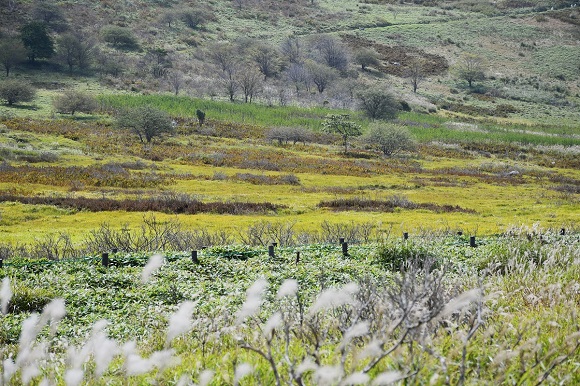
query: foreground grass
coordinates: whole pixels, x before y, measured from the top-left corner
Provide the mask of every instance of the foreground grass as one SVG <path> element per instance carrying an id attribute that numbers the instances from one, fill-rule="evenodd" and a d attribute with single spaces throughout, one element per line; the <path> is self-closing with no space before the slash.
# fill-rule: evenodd
<path id="1" fill-rule="evenodd" d="M 296 383 L 299 367 L 303 384 L 334 384 L 356 374 L 367 383 L 372 379 L 408 379 L 418 384 L 512 382 L 526 384 L 579 382 L 575 367 L 579 357 L 578 292 L 577 287 L 579 234 L 568 232 L 565 236 L 538 227 L 513 229 L 501 236 L 479 240 L 477 249 L 469 247 L 466 237 L 426 235 L 405 242 L 390 238 L 381 243 L 351 247 L 347 257 L 343 256 L 338 245 L 313 245 L 300 247 L 300 261 L 296 264 L 296 248 L 277 249 L 275 258 L 268 257 L 265 249 L 239 246 L 216 247 L 199 252 L 200 264 L 194 264 L 187 253 L 166 253 L 162 266 L 154 265 L 148 254 L 111 254 L 112 267 L 102 269 L 99 256 L 62 262 L 8 260 L 0 274 L 8 279 L 13 295 L 0 321 L 3 358 L 17 358 L 16 373 L 8 376 L 16 384 L 41 362 L 40 372 L 32 376 L 37 382 L 44 376 L 58 384 L 70 384 L 73 374 L 94 384 L 157 382 L 170 385 L 192 380 L 199 384 L 212 371 L 215 384 L 276 384 L 276 375 L 271 364 L 258 351 L 273 357 L 279 379 Z M 30 313 L 42 311 L 59 328 L 22 332 L 35 326 Z M 45 307 L 54 297 L 63 299 L 67 317 L 62 318 L 60 306 Z M 388 324 L 405 312 L 402 325 Z M 2 369 L 5 378 L 9 373 L 8 360 Z M 29 333 L 37 339 L 18 338 Z M 103 318 L 109 322 L 106 328 L 99 322 Z M 376 367 L 368 368 L 381 355 Z M 1 301 L 7 302 L 5 289 Z"/>

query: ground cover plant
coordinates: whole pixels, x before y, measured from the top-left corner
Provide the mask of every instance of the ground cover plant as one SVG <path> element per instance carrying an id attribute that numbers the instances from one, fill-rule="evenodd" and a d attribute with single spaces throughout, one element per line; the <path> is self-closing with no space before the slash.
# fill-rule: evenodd
<path id="1" fill-rule="evenodd" d="M 380 243 L 351 246 L 346 257 L 339 244 L 314 244 L 293 248 L 277 248 L 274 257 L 268 255 L 265 247 L 224 246 L 205 249 L 193 261 L 189 253 L 165 252 L 164 257 L 141 253 L 111 253 L 109 268 L 102 267 L 101 256 L 59 261 L 10 259 L 2 267 L 2 377 L 8 383 L 46 382 L 73 385 L 84 381 L 97 384 L 115 382 L 195 384 L 231 383 L 235 384 L 278 383 L 309 384 L 391 384 L 412 381 L 419 384 L 477 383 L 514 381 L 529 384 L 576 382 L 575 364 L 579 355 L 580 339 L 576 317 L 578 292 L 578 234 L 575 229 L 553 230 L 534 228 L 513 228 L 501 235 L 478 239 L 477 248 L 471 247 L 466 237 L 448 233 L 412 234 L 408 240 L 393 236 L 384 238 Z"/>

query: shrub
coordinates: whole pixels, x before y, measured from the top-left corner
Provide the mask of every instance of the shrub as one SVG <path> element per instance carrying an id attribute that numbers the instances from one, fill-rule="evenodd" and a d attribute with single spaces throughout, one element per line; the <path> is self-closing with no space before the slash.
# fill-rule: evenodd
<path id="1" fill-rule="evenodd" d="M 122 27 L 114 26 L 106 26 L 101 29 L 101 35 L 104 41 L 110 44 L 114 47 L 129 50 L 133 50 L 138 48 L 138 43 L 131 29 Z"/>
<path id="2" fill-rule="evenodd" d="M 359 93 L 358 98 L 360 107 L 367 116 L 372 119 L 392 119 L 396 117 L 398 112 L 401 108 L 401 106 L 389 92 L 379 89 L 371 89 L 366 91 Z"/>
<path id="3" fill-rule="evenodd" d="M 53 101 L 53 105 L 58 113 L 74 115 L 77 112 L 90 113 L 96 110 L 98 105 L 96 99 L 90 95 L 76 90 L 69 90 L 58 96 Z"/>
<path id="4" fill-rule="evenodd" d="M 415 143 L 409 131 L 402 126 L 389 124 L 373 124 L 365 137 L 365 140 L 370 146 L 378 148 L 386 156 L 392 156 L 403 150 L 413 150 L 415 147 Z"/>
<path id="5" fill-rule="evenodd" d="M 4 80 L 0 85 L 0 99 L 4 99 L 9 106 L 10 106 L 16 103 L 23 102 L 29 102 L 33 100 L 35 96 L 36 92 L 34 88 L 27 83 L 17 80 Z"/>
<path id="6" fill-rule="evenodd" d="M 174 133 L 174 125 L 168 114 L 152 106 L 141 106 L 120 112 L 117 117 L 117 124 L 119 127 L 128 128 L 138 135 L 140 141 L 150 143 L 154 137 L 160 136 L 165 133 Z"/>

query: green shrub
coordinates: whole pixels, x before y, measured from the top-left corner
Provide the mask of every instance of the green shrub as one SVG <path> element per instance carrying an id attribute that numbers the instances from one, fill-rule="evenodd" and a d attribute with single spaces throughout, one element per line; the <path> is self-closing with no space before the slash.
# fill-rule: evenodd
<path id="1" fill-rule="evenodd" d="M 9 313 L 41 312 L 45 306 L 55 297 L 55 294 L 48 290 L 43 288 L 33 288 L 21 285 L 16 285 L 13 289 L 13 295 L 10 301 L 8 309 Z"/>

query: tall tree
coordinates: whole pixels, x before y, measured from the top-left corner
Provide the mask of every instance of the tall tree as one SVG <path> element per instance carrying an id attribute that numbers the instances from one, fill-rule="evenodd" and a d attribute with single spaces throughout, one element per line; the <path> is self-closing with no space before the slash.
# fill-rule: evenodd
<path id="1" fill-rule="evenodd" d="M 150 143 L 154 137 L 160 136 L 164 133 L 172 133 L 174 130 L 174 126 L 171 119 L 167 113 L 151 106 L 142 106 L 121 112 L 117 117 L 117 126 L 130 129 L 139 137 L 140 141 Z"/>
<path id="2" fill-rule="evenodd" d="M 36 59 L 49 58 L 55 54 L 54 43 L 47 31 L 46 24 L 39 22 L 31 22 L 23 25 L 20 31 L 22 41 L 27 50 L 28 57 L 31 62 L 35 62 Z"/>
<path id="3" fill-rule="evenodd" d="M 413 89 L 413 92 L 416 93 L 418 88 L 419 84 L 423 81 L 425 73 L 424 67 L 425 63 L 424 60 L 418 57 L 412 57 L 408 66 L 405 72 L 405 76 L 406 76 Z"/>
<path id="4" fill-rule="evenodd" d="M 24 61 L 27 57 L 27 53 L 26 49 L 21 40 L 13 38 L 11 39 L 7 39 L 0 42 L 0 63 L 3 65 L 6 72 L 6 77 L 8 77 L 11 70 L 20 63 Z"/>

